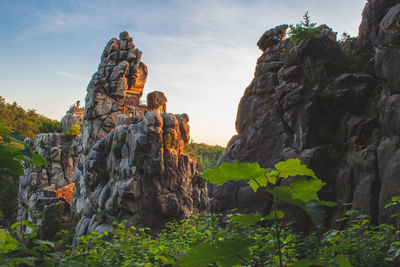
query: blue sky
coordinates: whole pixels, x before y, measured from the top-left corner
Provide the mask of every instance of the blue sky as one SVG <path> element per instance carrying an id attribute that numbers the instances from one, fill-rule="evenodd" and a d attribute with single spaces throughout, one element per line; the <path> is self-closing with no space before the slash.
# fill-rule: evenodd
<path id="1" fill-rule="evenodd" d="M 235 132 L 234 124 L 238 103 L 245 89 L 252 80 L 256 59 L 262 54 L 255 44 L 264 31 L 281 24 L 294 24 L 300 21 L 305 11 L 309 11 L 312 20 L 320 24 L 327 24 L 340 34 L 344 31 L 355 37 L 357 33 L 365 0 L 288 0 L 198 1 L 187 0 L 167 1 L 81 1 L 76 0 L 62 1 L 35 1 L 1 0 L 0 6 L 0 94 L 9 102 L 15 101 L 25 108 L 32 109 L 54 119 L 61 119 L 70 105 L 79 100 L 84 103 L 87 85 L 98 66 L 103 49 L 109 39 L 126 30 L 133 36 L 136 47 L 143 51 L 143 62 L 150 68 L 144 94 L 156 90 L 164 91 L 168 99 L 167 110 L 173 113 L 188 113 L 190 118 L 191 136 L 196 142 L 225 145 Z"/>

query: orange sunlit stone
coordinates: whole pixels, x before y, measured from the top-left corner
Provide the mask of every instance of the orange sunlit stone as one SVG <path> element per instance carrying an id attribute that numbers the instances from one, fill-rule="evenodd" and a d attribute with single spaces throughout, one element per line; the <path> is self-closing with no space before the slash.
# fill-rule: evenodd
<path id="1" fill-rule="evenodd" d="M 56 194 L 57 197 L 63 197 L 70 205 L 73 199 L 73 192 L 75 185 L 74 183 L 73 183 L 59 189 L 57 189 Z"/>

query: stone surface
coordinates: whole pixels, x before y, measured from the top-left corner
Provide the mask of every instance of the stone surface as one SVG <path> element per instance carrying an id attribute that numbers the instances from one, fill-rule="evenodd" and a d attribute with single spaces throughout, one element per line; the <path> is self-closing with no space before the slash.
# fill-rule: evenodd
<path id="1" fill-rule="evenodd" d="M 32 219 L 33 215 L 43 211 L 46 206 L 61 201 L 69 205 L 71 202 L 72 195 L 63 197 L 65 195 L 57 192 L 65 191 L 65 187 L 71 187 L 72 179 L 72 175 L 77 164 L 79 149 L 76 142 L 77 138 L 73 140 L 68 137 L 58 133 L 51 133 L 47 134 L 38 134 L 33 142 L 32 147 L 38 154 L 43 156 L 50 164 L 42 167 L 25 166 L 25 176 L 20 178 L 19 193 L 18 197 L 19 205 L 17 220 L 21 221 L 27 219 Z"/>
<path id="2" fill-rule="evenodd" d="M 147 75 L 147 68 L 141 61 L 141 52 L 133 46 L 132 39 L 124 31 L 120 36 L 120 40 L 111 39 L 104 50 L 99 68 L 88 85 L 85 115 L 82 126 L 82 133 L 79 143 L 81 150 L 73 178 L 75 187 L 72 209 L 73 214 L 82 213 L 81 222 L 77 225 L 75 239 L 81 235 L 91 231 L 102 231 L 111 227 L 113 220 L 122 220 L 127 219 L 129 224 L 148 226 L 157 232 L 168 220 L 187 217 L 195 213 L 204 212 L 208 209 L 207 187 L 204 180 L 199 176 L 196 163 L 181 153 L 190 139 L 189 132 L 189 119 L 186 114 L 176 115 L 165 113 L 167 100 L 164 94 L 158 91 L 149 93 L 147 97 L 147 105 L 141 104 L 140 100 Z"/>
<path id="3" fill-rule="evenodd" d="M 33 214 L 47 209 L 65 211 L 63 201 L 73 215 L 81 214 L 81 218 L 76 227 L 75 242 L 79 236 L 92 231 L 103 232 L 109 230 L 114 220 L 127 220 L 129 224 L 150 227 L 155 231 L 159 231 L 167 221 L 179 218 L 185 218 L 193 214 L 208 211 L 209 205 L 206 182 L 198 174 L 197 163 L 181 152 L 190 140 L 189 118 L 187 114 L 174 114 L 166 113 L 166 96 L 160 91 L 149 93 L 146 106 L 140 100 L 147 75 L 147 67 L 141 61 L 142 52 L 135 48 L 132 37 L 126 32 L 121 32 L 119 40 L 114 38 L 109 41 L 103 52 L 98 70 L 93 76 L 87 88 L 86 102 L 84 114 L 78 103 L 70 108 L 62 122 L 64 131 L 74 124 L 81 124 L 81 134 L 74 138 L 60 134 L 39 134 L 32 145 L 35 151 L 44 156 L 49 163 L 48 167 L 34 168 L 26 166 L 25 175 L 20 180 L 19 198 L 21 205 L 18 212 L 20 220 L 31 218 Z M 64 225 L 66 220 L 59 220 L 60 225 Z"/>
<path id="4" fill-rule="evenodd" d="M 80 101 L 77 101 L 76 104 L 72 105 L 68 111 L 67 110 L 66 114 L 61 120 L 62 131 L 65 132 L 71 127 L 74 125 L 78 125 L 81 126 L 83 120 L 85 109 L 84 107 L 80 107 Z"/>
<path id="5" fill-rule="evenodd" d="M 296 45 L 291 44 L 290 40 L 280 40 L 276 38 L 269 42 L 267 36 L 274 33 L 277 28 L 267 31 L 257 44 L 263 52 L 258 60 L 253 81 L 246 89 L 239 104 L 236 122 L 237 135 L 232 137 L 220 161 L 231 162 L 235 160 L 246 162 L 257 162 L 264 168 L 272 167 L 276 162 L 290 158 L 299 158 L 316 172 L 317 176 L 328 184 L 321 190 L 320 199 L 338 202 L 338 207 L 328 209 L 328 226 L 333 227 L 341 226 L 336 220 L 341 217 L 346 209 L 353 208 L 371 216 L 372 223 L 389 222 L 389 215 L 394 211 L 383 209 L 393 196 L 400 195 L 399 165 L 400 149 L 399 139 L 400 133 L 400 67 L 399 24 L 400 10 L 398 1 L 369 0 L 363 14 L 363 20 L 360 26 L 360 45 L 352 39 L 338 45 L 332 34 L 327 31 L 320 38 L 303 40 Z M 264 199 L 263 195 L 251 194 L 247 185 L 241 182 L 231 182 L 219 187 L 211 186 L 209 191 L 212 212 L 226 212 L 236 207 L 243 212 L 256 211 L 268 212 L 270 207 L 269 200 Z M 306 219 L 297 226 L 305 231 L 311 225 Z M 286 207 L 289 216 L 293 213 L 300 215 Z"/>
<path id="6" fill-rule="evenodd" d="M 89 150 L 87 159 L 79 165 L 74 178 L 77 184 L 73 205 L 75 213 L 82 212 L 82 220 L 89 219 L 101 212 L 105 211 L 105 220 L 103 224 L 111 226 L 114 219 L 121 220 L 126 219 L 130 224 L 150 227 L 157 232 L 167 221 L 176 218 L 184 218 L 199 212 L 205 212 L 208 208 L 208 199 L 205 181 L 199 176 L 196 163 L 180 152 L 187 143 L 181 138 L 181 128 L 187 128 L 187 122 L 180 120 L 174 115 L 169 113 L 159 114 L 155 112 L 149 112 L 144 116 L 143 120 L 135 124 L 121 125 L 97 143 Z M 91 221 L 88 226 L 82 223 L 82 227 L 96 228 L 93 224 L 97 221 Z M 85 233 L 84 229 L 78 229 L 78 233 Z"/>

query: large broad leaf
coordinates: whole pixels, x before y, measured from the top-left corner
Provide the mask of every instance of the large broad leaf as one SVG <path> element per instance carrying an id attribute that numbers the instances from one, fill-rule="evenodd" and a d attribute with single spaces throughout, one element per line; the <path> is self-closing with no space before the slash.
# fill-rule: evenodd
<path id="1" fill-rule="evenodd" d="M 206 266 L 212 263 L 217 263 L 221 266 L 233 266 L 240 263 L 243 260 L 240 258 L 245 258 L 249 256 L 249 249 L 248 251 L 249 241 L 247 240 L 243 240 L 238 240 L 221 241 L 216 243 L 215 246 L 203 242 L 199 244 L 195 247 L 186 255 L 181 258 L 179 262 L 180 266 Z"/>
<path id="2" fill-rule="evenodd" d="M 19 160 L 18 161 L 18 156 L 19 152 L 14 149 L 16 148 L 0 145 L 0 168 L 2 168 L 6 169 L 15 174 L 20 176 L 24 175 L 24 169 Z"/>
<path id="3" fill-rule="evenodd" d="M 309 215 L 317 229 L 321 228 L 324 222 L 325 217 L 325 213 L 323 209 L 319 204 L 319 200 L 313 200 L 306 202 L 300 199 L 293 198 L 293 191 L 291 187 L 287 186 L 278 186 L 268 190 L 269 193 L 278 199 L 292 205 L 299 207 L 305 211 Z"/>
<path id="4" fill-rule="evenodd" d="M 352 267 L 352 266 L 348 258 L 342 255 L 339 255 L 335 257 L 333 261 L 335 263 L 340 267 Z"/>
<path id="5" fill-rule="evenodd" d="M 303 208 L 305 203 L 302 201 L 298 199 L 294 199 L 293 196 L 293 190 L 288 186 L 277 186 L 275 187 L 267 190 L 268 192 L 276 198 L 280 200 L 289 204 L 292 204 L 300 207 Z"/>
<path id="6" fill-rule="evenodd" d="M 274 209 L 272 212 L 267 215 L 262 218 L 265 220 L 273 220 L 277 219 L 275 220 L 282 219 L 284 216 L 284 212 L 279 210 L 278 209 L 275 213 Z"/>
<path id="7" fill-rule="evenodd" d="M 328 201 L 322 200 L 323 201 L 318 201 L 318 203 L 320 206 L 333 207 L 337 205 L 335 202 Z"/>
<path id="8" fill-rule="evenodd" d="M 307 202 L 311 200 L 319 200 L 317 193 L 325 184 L 321 180 L 317 179 L 306 179 L 304 176 L 293 181 L 290 185 L 290 186 L 293 191 L 292 197 L 295 199 L 299 199 L 303 201 L 303 202 Z"/>
<path id="9" fill-rule="evenodd" d="M 45 166 L 50 164 L 44 159 L 44 157 L 35 153 L 33 153 L 32 156 L 32 164 L 37 167 L 40 166 Z"/>
<path id="10" fill-rule="evenodd" d="M 73 261 L 67 260 L 67 261 L 61 264 L 60 267 L 87 267 L 88 265 L 75 261 Z"/>
<path id="11" fill-rule="evenodd" d="M 251 179 L 248 183 L 255 193 L 258 189 L 260 187 L 265 187 L 269 184 L 276 184 L 276 183 L 278 179 L 279 172 L 275 170 L 271 171 L 269 171 L 263 176 L 258 177 L 254 179 Z"/>
<path id="12" fill-rule="evenodd" d="M 230 220 L 234 222 L 238 223 L 242 225 L 247 226 L 253 225 L 261 221 L 262 220 L 262 216 L 261 213 L 257 212 L 250 214 L 238 214 L 233 216 Z"/>
<path id="13" fill-rule="evenodd" d="M 326 216 L 325 212 L 322 207 L 318 204 L 318 201 L 314 200 L 312 200 L 306 203 L 305 202 L 304 208 L 303 208 L 310 217 L 317 229 L 318 230 L 320 230 L 324 223 L 325 217 Z"/>
<path id="14" fill-rule="evenodd" d="M 270 171 L 260 167 L 258 163 L 241 163 L 236 161 L 233 163 L 223 163 L 219 166 L 213 168 L 206 171 L 202 176 L 210 181 L 211 183 L 221 185 L 226 182 L 230 181 L 243 180 L 247 180 L 256 179 L 265 175 Z"/>
<path id="15" fill-rule="evenodd" d="M 299 176 L 297 175 L 304 176 L 309 176 L 315 178 L 317 178 L 314 172 L 305 165 L 301 164 L 301 161 L 298 159 L 289 159 L 289 160 L 278 162 L 275 166 L 276 170 L 280 171 L 279 175 L 280 177 L 285 178 L 292 176 Z"/>
<path id="16" fill-rule="evenodd" d="M 248 183 L 254 192 L 258 192 L 257 191 L 260 186 L 262 187 L 266 187 L 268 182 L 265 176 L 263 176 L 253 179 L 251 179 Z"/>

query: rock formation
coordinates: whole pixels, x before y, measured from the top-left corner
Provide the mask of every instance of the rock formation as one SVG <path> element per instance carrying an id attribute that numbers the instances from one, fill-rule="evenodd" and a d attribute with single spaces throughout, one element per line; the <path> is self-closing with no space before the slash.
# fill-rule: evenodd
<path id="1" fill-rule="evenodd" d="M 289 39 L 280 40 L 287 26 L 283 25 L 266 32 L 261 38 L 258 44 L 263 53 L 257 61 L 254 78 L 245 91 L 238 108 L 236 127 L 238 134 L 232 137 L 220 161 L 230 162 L 236 160 L 247 162 L 259 162 L 261 166 L 267 168 L 279 161 L 290 158 L 299 158 L 316 172 L 317 176 L 327 183 L 319 196 L 323 199 L 337 202 L 338 206 L 328 210 L 328 225 L 332 227 L 339 226 L 336 220 L 343 215 L 344 209 L 352 208 L 371 216 L 373 223 L 389 221 L 388 214 L 394 211 L 383 209 L 393 196 L 400 195 L 400 93 L 400 4 L 396 1 L 371 0 L 366 6 L 361 24 L 359 41 L 351 39 L 340 43 L 335 40 L 335 35 L 326 26 L 321 33 L 321 37 L 316 39 L 306 39 L 294 46 Z M 272 204 L 261 194 L 253 194 L 246 183 L 232 182 L 219 187 L 210 187 L 211 211 L 225 211 L 236 208 L 244 212 L 257 211 L 268 212 Z M 303 229 L 308 227 L 304 220 Z"/>
<path id="2" fill-rule="evenodd" d="M 52 206 L 53 210 L 61 209 L 63 213 L 69 213 L 73 188 L 72 179 L 72 175 L 77 164 L 78 156 L 77 146 L 73 144 L 72 137 L 57 133 L 52 133 L 48 134 L 38 134 L 34 142 L 27 140 L 38 154 L 43 156 L 50 164 L 42 167 L 25 166 L 25 175 L 20 178 L 18 201 L 19 205 L 17 220 L 21 221 L 27 219 L 32 220 L 40 213 L 44 212 L 45 207 Z M 53 236 L 47 236 L 51 239 Z"/>
<path id="3" fill-rule="evenodd" d="M 77 125 L 81 126 L 82 124 L 85 111 L 85 107 L 80 107 L 80 101 L 77 101 L 76 104 L 72 105 L 65 115 L 62 119 L 61 122 L 62 130 L 64 133 L 74 125 Z"/>
<path id="4" fill-rule="evenodd" d="M 92 231 L 104 232 L 110 228 L 114 220 L 127 220 L 129 224 L 150 227 L 157 232 L 168 220 L 187 217 L 195 213 L 204 212 L 209 209 L 206 182 L 198 173 L 197 164 L 181 152 L 189 141 L 189 117 L 185 114 L 174 114 L 166 113 L 166 96 L 158 91 L 147 94 L 147 106 L 140 102 L 147 75 L 147 66 L 141 62 L 142 51 L 135 49 L 132 37 L 126 32 L 121 32 L 119 40 L 114 38 L 109 41 L 103 52 L 98 70 L 93 76 L 87 88 L 86 105 L 83 116 L 78 104 L 71 107 L 62 121 L 64 131 L 75 124 L 81 125 L 81 134 L 72 141 L 64 140 L 69 137 L 59 134 L 39 134 L 33 145 L 34 150 L 45 157 L 50 166 L 42 168 L 28 167 L 25 171 L 25 176 L 21 177 L 20 198 L 26 205 L 20 207 L 21 219 L 29 218 L 29 209 L 35 212 L 42 211 L 46 205 L 61 199 L 67 204 L 71 202 L 71 190 L 74 190 L 71 211 L 74 216 L 79 214 L 80 220 L 77 225 L 75 238 Z M 32 205 L 40 200 L 42 195 L 51 197 L 44 206 Z M 58 147 L 68 147 L 65 158 L 59 155 Z M 42 140 L 45 140 L 46 152 L 42 151 Z"/>

